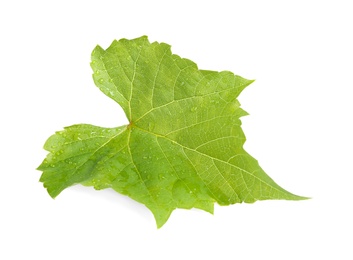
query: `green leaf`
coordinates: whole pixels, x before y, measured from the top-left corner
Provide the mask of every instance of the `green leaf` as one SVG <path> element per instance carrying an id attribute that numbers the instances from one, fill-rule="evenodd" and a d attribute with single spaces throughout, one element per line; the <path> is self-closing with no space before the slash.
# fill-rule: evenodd
<path id="1" fill-rule="evenodd" d="M 97 46 L 92 53 L 93 80 L 101 91 L 114 100 L 122 107 L 129 121 L 128 125 L 115 128 L 103 128 L 86 124 L 70 126 L 50 137 L 44 147 L 49 153 L 38 169 L 43 171 L 40 180 L 51 196 L 55 197 L 67 187 L 77 184 L 81 184 L 99 189 L 111 188 L 145 205 L 153 212 L 158 228 L 165 224 L 173 210 L 177 208 L 197 208 L 213 213 L 214 203 L 225 205 L 244 202 L 252 203 L 258 200 L 275 199 L 300 200 L 305 198 L 291 194 L 279 186 L 262 170 L 257 161 L 243 149 L 245 137 L 241 128 L 240 117 L 247 114 L 240 106 L 237 98 L 241 91 L 252 82 L 227 71 L 222 72 L 199 70 L 195 63 L 171 53 L 170 45 L 162 43 L 150 43 L 146 36 L 131 40 L 123 39 L 114 42 L 105 50 Z"/>

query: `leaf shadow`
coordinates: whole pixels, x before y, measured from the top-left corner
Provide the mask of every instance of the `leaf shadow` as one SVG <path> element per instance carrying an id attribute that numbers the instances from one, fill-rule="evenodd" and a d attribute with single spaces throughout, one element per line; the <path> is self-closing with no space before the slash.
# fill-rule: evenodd
<path id="1" fill-rule="evenodd" d="M 74 193 L 79 194 L 85 196 L 83 197 L 92 198 L 92 201 L 105 203 L 112 207 L 118 207 L 119 211 L 119 215 L 116 217 L 119 218 L 120 214 L 124 214 L 123 210 L 124 211 L 128 211 L 126 217 L 129 215 L 133 215 L 140 219 L 142 223 L 145 221 L 151 223 L 155 223 L 154 218 L 152 214 L 147 207 L 140 203 L 134 200 L 111 189 L 96 190 L 92 187 L 88 187 L 81 185 L 75 185 L 66 190 Z"/>

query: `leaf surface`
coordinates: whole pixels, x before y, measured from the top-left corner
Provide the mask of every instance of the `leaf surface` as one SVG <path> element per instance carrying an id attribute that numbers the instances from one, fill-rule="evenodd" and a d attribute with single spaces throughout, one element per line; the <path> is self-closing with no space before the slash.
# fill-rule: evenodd
<path id="1" fill-rule="evenodd" d="M 275 199 L 300 200 L 305 198 L 290 193 L 279 186 L 262 170 L 257 161 L 243 149 L 245 137 L 241 128 L 240 117 L 247 114 L 240 106 L 237 98 L 241 91 L 252 82 L 227 71 L 222 72 L 199 70 L 194 62 L 173 54 L 169 45 L 162 43 L 150 43 L 146 36 L 131 40 L 123 39 L 114 42 L 105 50 L 98 46 L 92 51 L 92 65 L 94 81 L 101 91 L 114 100 L 122 107 L 129 121 L 128 125 L 115 128 L 105 128 L 84 124 L 67 127 L 62 131 L 57 132 L 47 140 L 44 147 L 49 153 L 38 169 L 43 171 L 40 180 L 53 198 L 67 187 L 77 184 L 92 186 L 96 189 L 111 188 L 145 205 L 153 212 L 158 228 L 165 224 L 173 210 L 177 208 L 197 208 L 213 213 L 214 202 L 223 205 L 245 202 L 251 203 L 258 200 Z"/>

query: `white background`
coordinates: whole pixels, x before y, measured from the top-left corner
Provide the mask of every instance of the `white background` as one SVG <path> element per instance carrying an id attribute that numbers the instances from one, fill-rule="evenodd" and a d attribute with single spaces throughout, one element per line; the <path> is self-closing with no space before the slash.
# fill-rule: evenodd
<path id="1" fill-rule="evenodd" d="M 93 1 L 1 1 L 0 6 L 0 69 L 1 73 L 0 102 L 1 123 L 0 148 L 1 155 L 0 216 L 0 259 L 254 259 L 353 259 L 352 196 L 352 151 L 353 23 L 353 7 L 347 1 Z M 114 39 L 139 37 L 147 34 L 150 40 L 170 43 L 174 53 L 195 61 L 201 69 L 228 70 L 256 81 L 241 94 L 240 98 L 243 108 L 251 114 L 243 119 L 243 126 L 248 140 L 245 146 L 270 176 L 283 187 L 296 194 L 313 198 L 307 201 L 268 201 L 224 207 L 216 206 L 214 215 L 196 210 L 176 210 L 163 228 L 157 230 L 151 213 L 143 206 L 110 190 L 99 191 L 79 186 L 69 188 L 53 201 L 39 182 L 40 172 L 35 170 L 47 154 L 42 148 L 47 137 L 66 126 L 78 123 L 88 123 L 107 127 L 125 124 L 126 120 L 119 106 L 99 91 L 94 85 L 89 64 L 91 51 L 97 43 L 106 49 Z"/>

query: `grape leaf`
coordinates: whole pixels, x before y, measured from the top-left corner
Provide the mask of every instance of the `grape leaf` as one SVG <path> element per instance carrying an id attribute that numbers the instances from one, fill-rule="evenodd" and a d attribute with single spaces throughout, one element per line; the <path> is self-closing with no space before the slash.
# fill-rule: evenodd
<path id="1" fill-rule="evenodd" d="M 114 42 L 105 50 L 98 46 L 93 50 L 91 66 L 94 72 L 93 77 L 95 83 L 101 91 L 114 100 L 122 107 L 129 121 L 128 125 L 115 128 L 104 128 L 86 124 L 74 125 L 57 132 L 46 141 L 44 147 L 49 153 L 38 169 L 43 172 L 40 180 L 53 198 L 66 188 L 76 184 L 81 184 L 99 189 L 111 188 L 147 206 L 153 213 L 158 227 L 164 225 L 175 208 L 197 208 L 213 213 L 214 203 L 225 205 L 244 202 L 251 203 L 258 200 L 275 199 L 300 200 L 305 198 L 289 193 L 278 185 L 262 170 L 257 161 L 243 149 L 245 137 L 241 128 L 240 117 L 247 114 L 240 106 L 237 98 L 241 91 L 252 82 L 227 71 L 218 72 L 198 69 L 195 63 L 171 53 L 171 47 L 164 43 L 151 43 L 146 36 L 131 40 L 123 39 Z"/>

